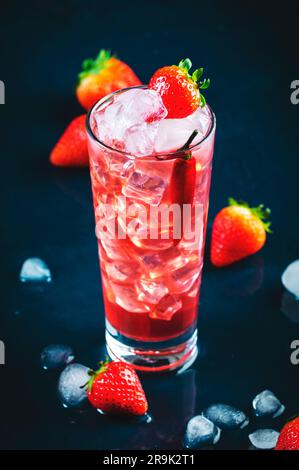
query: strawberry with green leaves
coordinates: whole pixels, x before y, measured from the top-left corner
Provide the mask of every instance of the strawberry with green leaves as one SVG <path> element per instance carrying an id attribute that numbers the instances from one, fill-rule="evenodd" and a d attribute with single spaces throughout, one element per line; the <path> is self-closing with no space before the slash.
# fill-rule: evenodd
<path id="1" fill-rule="evenodd" d="M 251 208 L 246 202 L 242 201 L 238 202 L 230 197 L 229 205 L 221 210 L 217 215 L 213 223 L 212 229 L 211 250 L 211 262 L 217 267 L 221 267 L 229 265 L 259 251 L 264 245 L 266 241 L 266 232 L 271 233 L 270 224 L 267 220 L 270 214 L 270 209 L 266 208 L 262 205 Z"/>
<path id="2" fill-rule="evenodd" d="M 87 385 L 87 395 L 92 406 L 108 414 L 121 414 L 141 416 L 147 412 L 148 408 L 146 397 L 139 379 L 133 367 L 126 363 L 117 361 L 111 362 L 106 361 L 99 364 L 100 368 L 96 371 L 89 371 L 90 379 Z"/>
<path id="3" fill-rule="evenodd" d="M 83 69 L 78 76 L 78 84 L 76 90 L 76 95 L 79 102 L 87 111 L 99 100 L 108 94 L 127 87 L 141 85 L 141 82 L 129 65 L 122 61 L 111 55 L 110 51 L 102 49 L 99 53 L 96 59 L 87 59 L 83 62 L 82 67 Z"/>
<path id="4" fill-rule="evenodd" d="M 203 72 L 203 68 L 198 68 L 190 75 L 189 73 L 192 66 L 191 59 L 187 59 L 181 60 L 178 66 L 175 65 L 162 67 L 156 71 L 150 80 L 149 84 L 149 88 L 155 90 L 159 93 L 168 112 L 167 118 L 184 118 L 191 114 L 200 106 L 205 107 L 206 101 L 200 90 L 208 89 L 210 83 L 210 79 L 202 79 Z"/>

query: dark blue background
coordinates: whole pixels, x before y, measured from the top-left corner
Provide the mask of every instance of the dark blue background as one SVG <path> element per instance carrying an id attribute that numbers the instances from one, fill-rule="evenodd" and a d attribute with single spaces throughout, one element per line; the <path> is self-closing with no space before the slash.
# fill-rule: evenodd
<path id="1" fill-rule="evenodd" d="M 180 448 L 186 420 L 212 402 L 226 402 L 250 412 L 250 400 L 264 388 L 272 388 L 286 405 L 286 414 L 272 422 L 253 422 L 243 431 L 224 434 L 216 448 L 248 448 L 248 431 L 264 425 L 279 429 L 287 417 L 299 412 L 298 383 L 299 368 L 290 364 L 290 342 L 299 337 L 299 324 L 290 322 L 280 311 L 281 293 L 280 275 L 287 264 L 298 257 L 298 126 L 299 108 L 290 103 L 290 82 L 299 78 L 298 61 L 298 9 L 293 2 L 285 1 L 278 10 L 272 2 L 114 1 L 35 1 L 30 2 L 2 1 L 0 20 L 0 79 L 6 83 L 6 104 L 0 108 L 2 214 L 1 245 L 1 310 L 0 337 L 6 344 L 6 365 L 0 367 L 0 448 L 101 449 Z M 180 376 L 167 376 L 143 379 L 154 421 L 150 425 L 104 417 L 92 410 L 74 412 L 63 409 L 56 398 L 57 373 L 42 372 L 39 363 L 40 350 L 47 344 L 60 342 L 73 345 L 78 362 L 94 366 L 104 351 L 104 333 L 103 310 L 88 170 L 53 169 L 48 162 L 49 152 L 64 128 L 73 117 L 82 112 L 74 97 L 76 75 L 84 58 L 95 55 L 101 47 L 109 48 L 130 64 L 145 83 L 158 66 L 175 63 L 187 56 L 198 66 L 204 65 L 213 85 L 205 95 L 217 114 L 217 132 L 208 234 L 209 245 L 211 221 L 230 195 L 256 204 L 262 202 L 272 207 L 273 233 L 261 253 L 230 268 L 219 270 L 211 267 L 207 253 L 203 279 L 199 321 L 201 355 L 190 371 Z M 38 256 L 47 261 L 52 271 L 54 282 L 42 289 L 18 285 L 18 275 L 22 262 L 28 256 Z"/>

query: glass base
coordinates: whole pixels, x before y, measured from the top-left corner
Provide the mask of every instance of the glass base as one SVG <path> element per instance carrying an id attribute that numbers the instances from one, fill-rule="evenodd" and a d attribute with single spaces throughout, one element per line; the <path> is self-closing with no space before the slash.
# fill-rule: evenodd
<path id="1" fill-rule="evenodd" d="M 190 331 L 179 337 L 171 340 L 160 342 L 150 342 L 136 341 L 121 335 L 107 322 L 106 335 L 107 352 L 112 360 L 119 360 L 130 364 L 136 369 L 145 372 L 161 372 L 177 370 L 182 371 L 190 367 L 195 360 L 198 354 L 197 339 L 197 329 Z"/>

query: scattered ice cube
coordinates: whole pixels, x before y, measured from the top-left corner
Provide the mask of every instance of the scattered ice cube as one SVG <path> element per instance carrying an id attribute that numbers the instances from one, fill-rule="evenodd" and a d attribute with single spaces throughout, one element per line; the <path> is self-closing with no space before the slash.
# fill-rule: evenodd
<path id="1" fill-rule="evenodd" d="M 185 447 L 190 449 L 194 449 L 213 444 L 216 444 L 219 440 L 221 432 L 219 428 L 212 422 L 208 419 L 202 416 L 195 416 L 188 422 L 184 440 Z"/>
<path id="2" fill-rule="evenodd" d="M 158 283 L 153 281 L 144 279 L 140 279 L 136 284 L 136 289 L 138 296 L 139 301 L 146 301 L 152 304 L 156 304 L 168 293 L 168 289 L 162 282 Z"/>
<path id="3" fill-rule="evenodd" d="M 288 266 L 283 273 L 281 279 L 282 283 L 287 290 L 295 296 L 299 301 L 299 260 L 297 260 L 288 265 Z"/>
<path id="4" fill-rule="evenodd" d="M 158 129 L 159 121 L 167 116 L 167 111 L 159 94 L 153 90 L 141 89 L 133 89 L 115 96 L 111 104 L 104 109 L 95 113 L 94 118 L 97 124 L 97 134 L 98 138 L 108 144 L 123 148 L 127 152 L 139 156 L 149 155 L 153 153 L 154 149 L 154 144 Z"/>
<path id="5" fill-rule="evenodd" d="M 285 411 L 285 407 L 277 398 L 272 391 L 268 390 L 264 390 L 264 391 L 257 395 L 254 399 L 252 404 L 255 412 L 255 415 L 259 417 L 268 416 L 275 418 L 281 415 Z"/>
<path id="6" fill-rule="evenodd" d="M 156 306 L 149 314 L 150 318 L 155 319 L 163 320 L 167 320 L 167 321 L 171 320 L 173 316 L 176 312 L 182 308 L 182 301 L 179 296 L 173 295 L 168 294 L 160 300 L 160 301 Z"/>
<path id="7" fill-rule="evenodd" d="M 143 201 L 154 206 L 158 206 L 163 196 L 164 192 L 168 185 L 168 182 L 161 177 L 154 174 L 147 173 L 143 173 L 140 171 L 134 171 L 128 180 L 126 185 L 123 186 L 122 191 L 125 196 L 131 198 L 135 198 Z"/>
<path id="8" fill-rule="evenodd" d="M 90 377 L 88 373 L 89 368 L 77 363 L 69 365 L 64 369 L 60 375 L 58 385 L 58 394 L 60 399 L 62 403 L 65 407 L 76 407 L 83 403 L 87 397 L 86 390 L 80 387 L 87 383 Z"/>
<path id="9" fill-rule="evenodd" d="M 255 448 L 265 450 L 274 449 L 276 445 L 279 436 L 278 432 L 272 429 L 259 429 L 249 435 L 249 439 Z"/>
<path id="10" fill-rule="evenodd" d="M 211 115 L 208 107 L 206 106 L 203 108 L 199 107 L 195 112 L 185 118 L 179 119 L 164 119 L 160 121 L 155 143 L 155 152 L 161 152 L 178 149 L 184 145 L 194 130 L 198 130 L 198 134 L 193 144 L 200 141 L 209 131 L 211 124 Z"/>
<path id="11" fill-rule="evenodd" d="M 223 404 L 213 404 L 203 411 L 202 415 L 210 420 L 216 425 L 222 429 L 242 429 L 249 424 L 249 420 L 245 414 L 241 411 L 229 405 Z"/>
<path id="12" fill-rule="evenodd" d="M 52 344 L 54 345 L 49 345 L 44 348 L 41 354 L 41 365 L 43 369 L 52 369 L 62 367 L 70 363 L 74 360 L 74 353 L 71 347 L 64 345 L 56 344 Z"/>
<path id="13" fill-rule="evenodd" d="M 51 275 L 50 271 L 48 267 L 44 261 L 38 258 L 28 258 L 23 264 L 19 277 L 21 282 L 51 282 Z"/>

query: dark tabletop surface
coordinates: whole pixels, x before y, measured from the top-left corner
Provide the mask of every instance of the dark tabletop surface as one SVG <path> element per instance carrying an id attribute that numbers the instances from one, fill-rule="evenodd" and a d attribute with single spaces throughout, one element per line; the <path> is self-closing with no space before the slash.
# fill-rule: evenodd
<path id="1" fill-rule="evenodd" d="M 6 345 L 6 364 L 0 367 L 0 449 L 180 449 L 186 421 L 210 403 L 224 402 L 239 407 L 251 415 L 250 404 L 255 394 L 266 388 L 273 390 L 286 405 L 286 413 L 274 421 L 252 421 L 243 431 L 224 433 L 216 449 L 248 449 L 248 433 L 259 427 L 272 427 L 279 430 L 286 418 L 299 412 L 299 367 L 290 364 L 290 343 L 299 337 L 299 325 L 281 312 L 282 289 L 280 279 L 283 269 L 298 256 L 299 219 L 298 214 L 298 137 L 299 107 L 290 103 L 290 82 L 299 78 L 298 61 L 298 9 L 293 2 L 286 2 L 278 9 L 264 2 L 200 2 L 114 1 L 112 5 L 96 1 L 27 1 L 1 1 L 0 34 L 0 78 L 6 84 L 6 104 L 0 107 L 1 124 L 0 131 L 2 207 L 1 300 L 0 338 Z M 73 93 L 76 75 L 84 58 L 95 55 L 101 47 L 109 48 L 130 64 L 145 83 L 156 68 L 188 56 L 199 66 L 204 65 L 213 82 L 206 95 L 217 116 L 217 131 L 206 254 L 199 315 L 200 357 L 185 374 L 143 378 L 143 384 L 148 396 L 153 421 L 149 424 L 104 417 L 89 409 L 74 411 L 63 409 L 56 397 L 57 371 L 45 372 L 40 368 L 39 355 L 44 346 L 53 343 L 69 344 L 74 348 L 78 362 L 94 367 L 104 352 L 104 317 L 88 170 L 64 170 L 51 167 L 48 161 L 49 152 L 67 123 L 81 112 Z M 265 203 L 272 209 L 273 233 L 260 253 L 230 268 L 218 270 L 211 266 L 208 255 L 211 221 L 216 213 L 226 202 L 228 196 L 245 199 L 254 204 Z M 53 274 L 53 283 L 41 288 L 19 285 L 18 274 L 22 263 L 28 256 L 38 256 L 47 262 Z"/>

